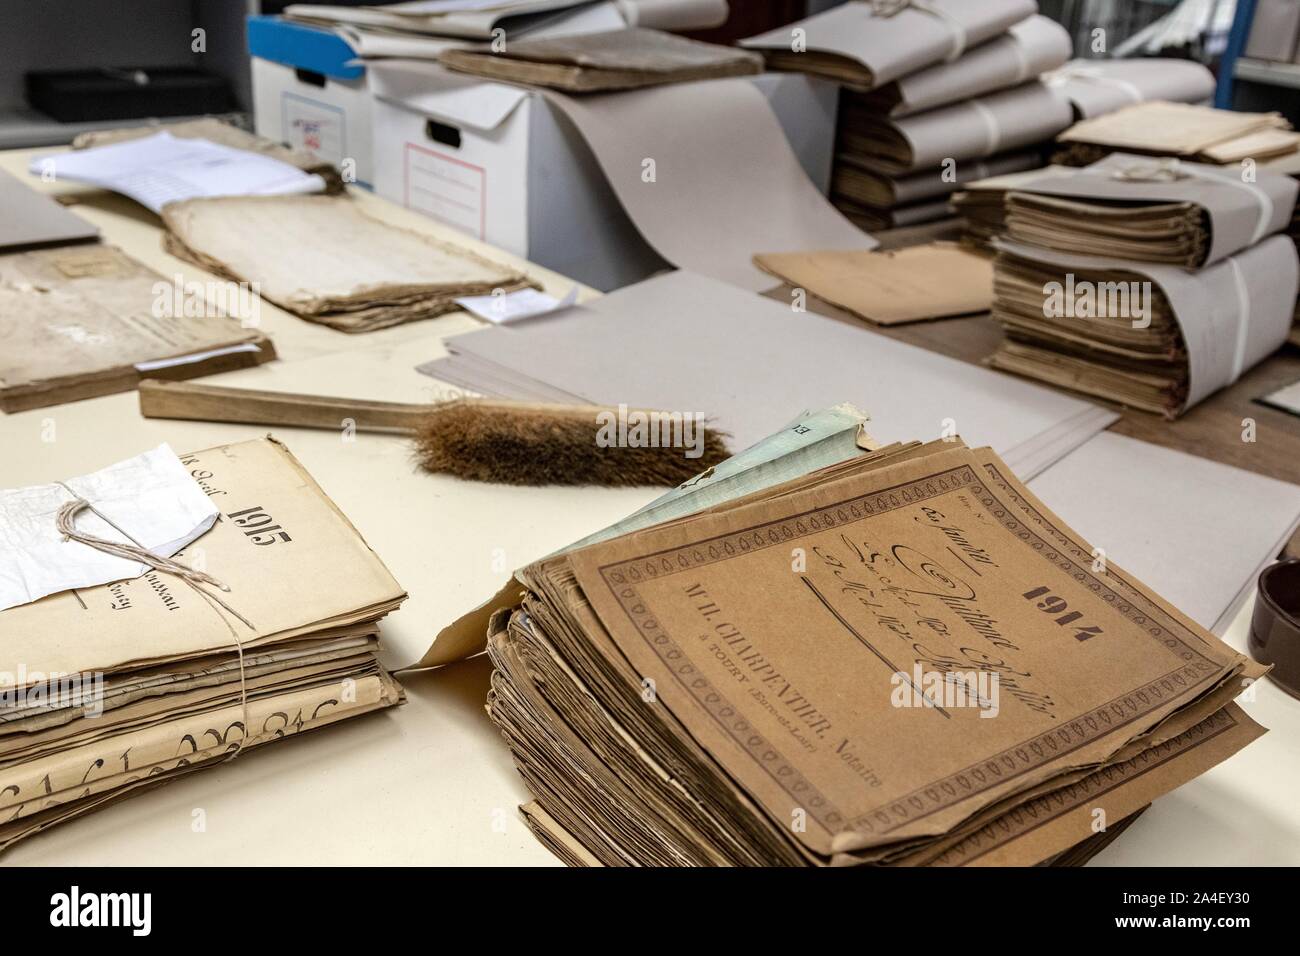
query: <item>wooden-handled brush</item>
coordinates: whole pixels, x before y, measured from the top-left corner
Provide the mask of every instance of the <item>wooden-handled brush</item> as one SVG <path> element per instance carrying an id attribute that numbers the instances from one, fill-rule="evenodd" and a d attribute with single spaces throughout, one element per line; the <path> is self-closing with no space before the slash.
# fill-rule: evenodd
<path id="1" fill-rule="evenodd" d="M 680 416 L 670 416 L 677 430 L 666 429 L 678 442 L 609 442 L 611 425 L 631 417 L 667 415 L 648 411 L 482 399 L 461 399 L 435 404 L 410 404 L 356 400 L 147 379 L 139 384 L 141 414 L 145 417 L 340 430 L 349 420 L 356 431 L 411 435 L 418 460 L 426 470 L 478 481 L 530 485 L 552 484 L 621 486 L 678 485 L 730 456 L 722 434 L 692 420 L 688 427 Z M 625 440 L 627 430 L 614 427 L 614 437 Z"/>

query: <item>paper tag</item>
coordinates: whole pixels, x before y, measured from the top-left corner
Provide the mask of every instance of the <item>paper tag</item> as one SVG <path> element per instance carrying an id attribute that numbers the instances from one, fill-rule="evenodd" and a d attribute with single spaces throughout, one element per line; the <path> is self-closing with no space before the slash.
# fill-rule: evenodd
<path id="1" fill-rule="evenodd" d="M 85 509 L 75 518 L 78 532 L 116 542 L 131 543 L 114 525 L 151 552 L 170 557 L 189 545 L 212 527 L 219 513 L 168 445 L 164 445 L 93 473 L 57 483 L 0 491 L 0 612 L 59 592 L 139 577 L 149 568 L 138 562 L 112 556 L 75 541 L 65 541 L 55 525 L 60 507 L 79 494 L 109 521 Z"/>
<path id="2" fill-rule="evenodd" d="M 251 352 L 255 353 L 262 351 L 256 343 L 247 342 L 230 346 L 206 350 L 165 359 L 151 360 L 134 364 L 136 369 L 139 373 L 146 373 L 168 368 L 199 363 L 214 358 L 226 355 Z"/>
<path id="3" fill-rule="evenodd" d="M 576 303 L 578 290 L 576 284 L 562 300 L 531 288 L 505 293 L 459 298 L 455 300 L 458 305 L 477 316 L 495 324 L 505 324 L 568 308 Z"/>

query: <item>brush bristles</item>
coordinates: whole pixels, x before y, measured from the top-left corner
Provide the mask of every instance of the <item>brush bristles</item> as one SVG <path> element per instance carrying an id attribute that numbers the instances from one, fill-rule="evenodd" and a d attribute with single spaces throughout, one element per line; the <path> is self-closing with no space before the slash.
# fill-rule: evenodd
<path id="1" fill-rule="evenodd" d="M 601 427 L 597 419 L 600 407 L 578 410 L 470 401 L 451 402 L 433 409 L 415 434 L 416 453 L 424 470 L 476 481 L 523 485 L 676 486 L 730 457 L 722 434 L 701 426 L 703 454 L 692 458 L 684 447 L 603 447 L 597 442 Z"/>

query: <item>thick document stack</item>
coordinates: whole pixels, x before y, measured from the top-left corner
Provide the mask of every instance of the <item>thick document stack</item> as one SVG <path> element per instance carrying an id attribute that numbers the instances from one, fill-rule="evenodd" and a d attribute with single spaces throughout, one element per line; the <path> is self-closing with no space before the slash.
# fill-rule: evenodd
<path id="1" fill-rule="evenodd" d="M 889 228 L 944 218 L 949 212 L 943 201 L 967 182 L 1042 166 L 1044 147 L 1079 117 L 1092 117 L 1155 97 L 1197 103 L 1213 93 L 1214 78 L 1201 64 L 1154 58 L 1138 62 L 1073 61 L 1071 36 L 1059 23 L 1036 13 L 1036 3 L 1007 0 L 975 4 L 954 0 L 915 4 L 883 1 L 846 3 L 790 26 L 743 42 L 767 54 L 769 66 L 829 77 L 844 84 L 833 198 L 845 215 L 864 228 Z"/>
<path id="2" fill-rule="evenodd" d="M 349 522 L 283 445 L 269 439 L 226 445 L 177 458 L 166 446 L 85 477 L 0 494 L 0 506 L 14 546 L 0 561 L 0 636 L 7 682 L 0 688 L 7 705 L 0 716 L 0 847 L 131 794 L 232 758 L 244 750 L 403 702 L 403 691 L 376 660 L 378 622 L 405 599 L 405 593 Z M 120 543 L 136 541 L 154 551 L 154 569 L 59 536 L 60 511 L 79 497 L 90 505 L 72 517 L 74 532 Z M 164 553 L 203 577 L 188 577 L 162 567 Z M 183 535 L 161 523 L 182 503 Z"/>
<path id="3" fill-rule="evenodd" d="M 629 89 L 672 83 L 756 74 L 762 71 L 763 60 L 759 55 L 728 47 L 696 41 L 655 30 L 633 28 L 568 37 L 522 40 L 497 53 L 490 48 L 448 49 L 439 56 L 440 63 L 454 70 L 495 79 L 574 92 L 590 92 Z"/>
<path id="4" fill-rule="evenodd" d="M 1058 146 L 1052 162 L 1064 165 L 1085 166 L 1097 161 L 1114 152 L 1176 157 L 1221 165 L 1237 163 L 1249 159 L 1260 162 L 1293 153 L 1300 147 L 1300 134 L 1295 133 L 1286 119 L 1275 113 L 1261 114 L 1230 111 L 1178 102 L 1152 101 L 1130 106 L 1077 123 L 1058 137 Z"/>
<path id="5" fill-rule="evenodd" d="M 1298 191 L 1294 180 L 1262 171 L 1249 183 L 1237 170 L 1116 153 L 1087 168 L 1020 182 L 1005 195 L 1007 240 L 997 242 L 994 313 L 1007 335 L 990 362 L 995 366 L 1173 419 L 1282 346 L 1292 323 L 1300 266 L 1293 241 L 1277 234 L 1290 225 Z"/>
<path id="6" fill-rule="evenodd" d="M 1067 30 L 1045 16 L 1031 16 L 955 59 L 936 64 L 868 90 L 846 88 L 842 95 L 833 197 L 843 212 L 863 228 L 892 228 L 945 218 L 950 214 L 946 198 L 966 182 L 1041 166 L 1041 145 L 1069 125 L 1073 117 L 1069 102 L 1036 78 L 1066 63 L 1072 48 Z"/>
<path id="7" fill-rule="evenodd" d="M 1072 175 L 1074 167 L 1054 166 L 992 176 L 966 184 L 950 200 L 951 209 L 962 219 L 963 234 L 961 242 L 981 250 L 992 251 L 994 240 L 1006 234 L 1006 200 L 1008 193 L 1023 183 L 1040 181 L 1049 176 Z"/>
<path id="8" fill-rule="evenodd" d="M 347 197 L 234 197 L 173 203 L 163 208 L 167 251 L 230 279 L 253 284 L 262 297 L 305 319 L 347 332 L 364 332 L 436 316 L 457 309 L 456 298 L 515 290 L 536 285 L 523 274 L 481 258 L 467 250 L 377 221 L 363 212 Z"/>
<path id="9" fill-rule="evenodd" d="M 14 412 L 132 390 L 143 377 L 188 378 L 266 362 L 276 357 L 272 341 L 253 328 L 242 325 L 255 305 L 251 295 L 242 295 L 233 287 L 214 290 L 210 299 L 172 278 L 159 275 L 111 245 L 92 243 L 39 249 L 0 255 L 0 411 Z"/>
<path id="10" fill-rule="evenodd" d="M 525 811 L 531 829 L 567 863 L 615 865 L 1077 865 L 1119 833 L 1126 819 L 1239 750 L 1264 731 L 1231 701 L 1265 669 L 1222 643 L 1095 551 L 1012 476 L 998 456 L 954 440 L 876 448 L 860 436 L 856 455 L 790 448 L 707 498 L 686 503 L 657 523 L 629 522 L 518 572 L 521 597 L 492 617 L 487 641 L 495 668 L 488 705 L 534 798 Z M 770 466 L 797 454 L 804 469 L 791 480 Z"/>
<path id="11" fill-rule="evenodd" d="M 1244 181 L 1239 169 L 1114 153 L 1089 167 L 1024 180 L 1006 196 L 1007 237 L 1012 241 L 1093 255 L 1105 255 L 1196 269 L 1221 260 L 1253 245 L 1266 236 L 1289 230 L 1296 205 L 1297 183 L 1292 178 L 1260 170 L 1251 182 Z"/>

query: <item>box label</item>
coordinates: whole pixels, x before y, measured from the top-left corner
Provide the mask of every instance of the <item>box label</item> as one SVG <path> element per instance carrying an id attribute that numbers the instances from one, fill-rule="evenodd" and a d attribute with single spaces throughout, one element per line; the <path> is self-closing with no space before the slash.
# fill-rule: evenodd
<path id="1" fill-rule="evenodd" d="M 342 108 L 284 91 L 281 102 L 283 138 L 293 147 L 305 150 L 336 166 L 340 165 L 346 157 L 346 115 Z"/>
<path id="2" fill-rule="evenodd" d="M 404 151 L 404 205 L 482 239 L 486 238 L 486 169 L 414 143 L 407 142 Z"/>

